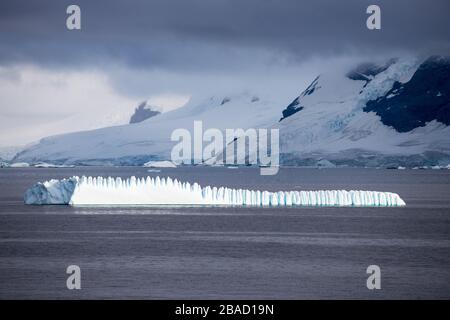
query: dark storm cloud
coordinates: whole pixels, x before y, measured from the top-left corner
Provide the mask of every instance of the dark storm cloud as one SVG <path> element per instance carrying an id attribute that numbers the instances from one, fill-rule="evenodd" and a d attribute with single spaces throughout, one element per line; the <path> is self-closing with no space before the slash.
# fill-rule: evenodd
<path id="1" fill-rule="evenodd" d="M 2 0 L 0 4 L 0 63 L 28 62 L 59 66 L 82 66 L 107 64 L 112 61 L 140 68 L 201 69 L 239 68 L 253 63 L 252 50 L 256 48 L 260 52 L 274 52 L 289 59 L 302 59 L 316 55 L 333 55 L 352 52 L 385 54 L 392 50 L 448 52 L 450 35 L 450 0 L 393 0 L 379 1 L 349 0 L 343 1 L 255 0 L 184 0 L 118 1 L 32 1 Z M 69 31 L 65 29 L 66 7 L 73 3 L 80 5 L 82 12 L 82 31 Z M 369 4 L 379 4 L 382 10 L 382 30 L 370 31 L 365 27 L 366 9 Z"/>
<path id="2" fill-rule="evenodd" d="M 333 69 L 343 71 L 362 61 L 374 61 L 401 55 L 438 53 L 449 54 L 450 22 L 450 0 L 224 0 L 57 0 L 0 0 L 0 145 L 24 144 L 50 135 L 117 124 L 114 119 L 128 119 L 138 104 L 144 100 L 151 100 L 164 110 L 181 106 L 189 97 L 194 101 L 201 101 L 213 95 L 222 97 L 247 92 L 280 106 L 281 111 L 319 74 Z M 382 10 L 382 30 L 370 32 L 366 27 L 366 7 L 371 4 L 379 4 Z M 66 7 L 71 4 L 78 4 L 82 11 L 82 31 L 70 31 L 66 29 Z"/>

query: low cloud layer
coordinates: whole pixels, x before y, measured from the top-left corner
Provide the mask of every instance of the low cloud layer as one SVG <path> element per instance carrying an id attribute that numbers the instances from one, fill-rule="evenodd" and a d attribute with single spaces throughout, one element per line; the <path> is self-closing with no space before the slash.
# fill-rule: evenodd
<path id="1" fill-rule="evenodd" d="M 240 69 L 238 61 L 229 60 L 242 52 L 242 63 L 248 63 L 251 59 L 244 57 L 246 50 L 257 47 L 262 51 L 275 52 L 298 59 L 304 59 L 319 54 L 334 55 L 352 51 L 363 52 L 401 50 L 425 50 L 436 51 L 449 49 L 450 27 L 448 16 L 450 5 L 448 0 L 416 0 L 376 1 L 354 0 L 337 1 L 325 0 L 308 1 L 288 0 L 279 1 L 239 0 L 145 0 L 126 1 L 120 0 L 76 1 L 82 11 L 82 30 L 74 32 L 65 29 L 65 9 L 73 1 L 41 1 L 7 0 L 0 3 L 0 24 L 1 36 L 0 60 L 4 63 L 15 61 L 37 61 L 43 63 L 69 65 L 118 61 L 136 67 L 198 70 L 203 69 Z M 382 30 L 370 31 L 365 27 L 366 9 L 369 4 L 378 4 L 382 11 Z M 218 64 L 227 61 L 228 65 Z"/>

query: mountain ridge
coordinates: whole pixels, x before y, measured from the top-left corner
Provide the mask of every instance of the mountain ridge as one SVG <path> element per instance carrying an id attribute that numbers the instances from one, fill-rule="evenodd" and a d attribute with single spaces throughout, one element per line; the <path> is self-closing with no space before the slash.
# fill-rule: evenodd
<path id="1" fill-rule="evenodd" d="M 399 166 L 446 165 L 450 163 L 449 119 L 450 87 L 449 57 L 435 57 L 426 59 L 410 58 L 396 58 L 379 65 L 369 63 L 344 73 L 331 71 L 317 76 L 301 94 L 285 107 L 278 101 L 272 101 L 247 93 L 211 97 L 200 101 L 192 101 L 182 108 L 150 118 L 138 123 L 44 138 L 38 143 L 19 153 L 14 160 L 32 162 L 43 161 L 64 164 L 90 165 L 94 164 L 139 165 L 152 160 L 168 160 L 174 143 L 170 139 L 171 132 L 178 127 L 192 130 L 194 120 L 202 120 L 204 128 L 278 128 L 280 132 L 280 159 L 282 165 L 313 165 L 325 160 L 337 165 L 378 167 Z M 430 81 L 435 90 L 431 99 L 426 99 Z M 440 112 L 414 112 L 418 110 L 437 110 Z M 416 103 L 414 97 L 422 97 L 421 103 Z M 403 93 L 392 97 L 398 91 Z M 410 113 L 415 117 L 412 122 Z"/>

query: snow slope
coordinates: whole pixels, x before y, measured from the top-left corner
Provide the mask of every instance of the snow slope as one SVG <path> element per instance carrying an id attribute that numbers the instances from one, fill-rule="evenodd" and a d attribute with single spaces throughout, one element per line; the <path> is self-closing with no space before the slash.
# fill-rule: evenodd
<path id="1" fill-rule="evenodd" d="M 224 96 L 216 96 L 200 101 L 191 101 L 185 106 L 176 110 L 158 115 L 139 123 L 105 128 L 44 138 L 38 143 L 18 154 L 15 161 L 27 161 L 31 163 L 42 161 L 54 163 L 75 164 L 89 164 L 140 165 L 153 160 L 169 160 L 171 148 L 177 143 L 170 140 L 172 131 L 178 128 L 184 128 L 193 131 L 193 124 L 195 120 L 203 120 L 203 130 L 210 128 L 217 128 L 221 129 L 232 128 L 266 127 L 279 119 L 279 104 L 256 97 L 248 93 Z"/>
<path id="2" fill-rule="evenodd" d="M 17 153 L 24 149 L 24 146 L 8 146 L 4 147 L 0 147 L 0 160 L 9 161 L 13 159 Z"/>
<path id="3" fill-rule="evenodd" d="M 124 180 L 120 178 L 86 177 L 80 177 L 76 176 L 68 179 L 47 181 L 43 183 L 37 183 L 26 191 L 24 198 L 25 204 L 59 204 L 82 205 L 222 205 L 245 206 L 346 206 L 404 206 L 405 202 L 396 194 L 387 192 L 331 190 L 323 191 L 283 191 L 275 192 L 235 189 L 223 187 L 218 188 L 208 186 L 203 188 L 197 184 L 184 183 L 170 178 L 138 178 L 134 177 Z"/>

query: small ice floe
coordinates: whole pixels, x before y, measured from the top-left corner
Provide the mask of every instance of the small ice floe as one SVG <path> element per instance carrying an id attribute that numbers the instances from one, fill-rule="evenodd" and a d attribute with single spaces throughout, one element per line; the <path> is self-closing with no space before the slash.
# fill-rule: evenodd
<path id="1" fill-rule="evenodd" d="M 181 182 L 176 179 L 155 177 L 138 178 L 134 177 L 127 179 L 107 177 L 81 177 L 75 176 L 67 179 L 38 182 L 26 191 L 24 198 L 25 204 L 60 204 L 83 205 L 206 205 L 245 206 L 268 206 L 272 207 L 297 206 L 384 206 L 404 206 L 405 202 L 395 193 L 387 192 L 352 190 L 284 191 L 273 192 L 256 190 L 235 189 L 226 187 L 201 187 L 198 183 Z"/>

